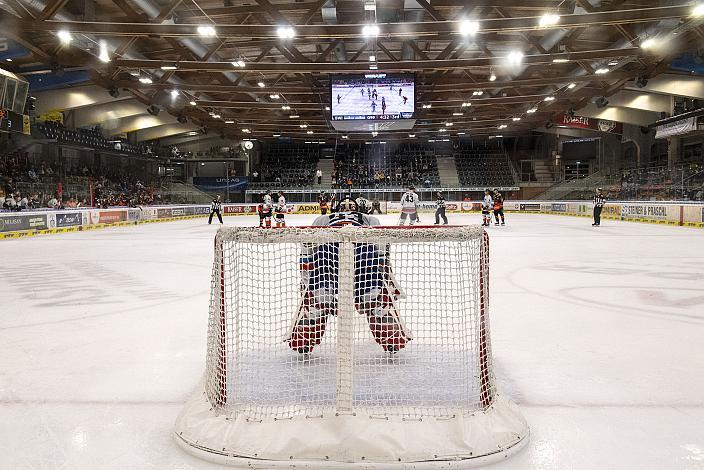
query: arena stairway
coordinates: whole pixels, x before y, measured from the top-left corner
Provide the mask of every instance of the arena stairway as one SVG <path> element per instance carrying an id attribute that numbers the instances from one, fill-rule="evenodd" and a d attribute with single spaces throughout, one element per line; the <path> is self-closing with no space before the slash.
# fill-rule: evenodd
<path id="1" fill-rule="evenodd" d="M 331 186 L 331 178 L 334 171 L 334 160 L 331 158 L 320 158 L 317 164 L 316 171 L 319 169 L 322 173 L 322 184 L 318 185 L 315 178 L 313 186 L 316 189 L 329 189 Z"/>
<path id="2" fill-rule="evenodd" d="M 443 187 L 459 187 L 460 185 L 456 164 L 454 158 L 451 156 L 442 156 L 438 155 L 436 158 L 437 162 L 438 172 L 440 180 L 440 185 Z"/>

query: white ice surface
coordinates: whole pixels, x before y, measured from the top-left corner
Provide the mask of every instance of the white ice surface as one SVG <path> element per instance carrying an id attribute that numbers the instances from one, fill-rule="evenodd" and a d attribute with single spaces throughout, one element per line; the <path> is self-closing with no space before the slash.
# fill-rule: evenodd
<path id="1" fill-rule="evenodd" d="M 507 227 L 491 227 L 491 305 L 493 346 L 499 389 L 518 402 L 531 427 L 531 440 L 526 449 L 492 469 L 704 469 L 704 234 L 703 230 L 609 221 L 594 229 L 587 218 L 509 214 Z M 218 226 L 195 220 L 1 241 L 0 251 L 0 469 L 173 469 L 218 468 L 181 452 L 172 439 L 173 421 L 203 373 L 213 234 Z M 256 225 L 255 217 L 226 217 L 226 224 Z M 478 216 L 449 215 L 451 223 L 477 223 Z M 289 224 L 306 225 L 314 216 L 288 216 Z M 383 216 L 384 222 L 394 223 L 397 216 Z"/>

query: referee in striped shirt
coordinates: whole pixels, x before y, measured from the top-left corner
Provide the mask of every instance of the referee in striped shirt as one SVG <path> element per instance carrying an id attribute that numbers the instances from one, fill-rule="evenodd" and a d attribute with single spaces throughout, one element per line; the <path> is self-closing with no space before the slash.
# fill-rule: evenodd
<path id="1" fill-rule="evenodd" d="M 602 188 L 597 188 L 596 193 L 593 199 L 594 207 L 593 215 L 594 219 L 592 226 L 600 226 L 601 214 L 604 205 L 606 201 L 606 197 L 602 194 Z"/>

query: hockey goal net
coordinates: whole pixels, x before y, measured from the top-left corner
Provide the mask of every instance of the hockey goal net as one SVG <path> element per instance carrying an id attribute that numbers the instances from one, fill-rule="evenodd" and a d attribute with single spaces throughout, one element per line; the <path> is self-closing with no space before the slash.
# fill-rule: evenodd
<path id="1" fill-rule="evenodd" d="M 377 227 L 259 229 L 253 228 L 222 228 L 216 236 L 210 300 L 206 369 L 202 383 L 177 420 L 175 435 L 184 448 L 210 460 L 266 468 L 296 464 L 306 467 L 339 468 L 372 463 L 390 467 L 423 463 L 422 467 L 455 465 L 466 466 L 506 456 L 527 441 L 528 426 L 514 404 L 497 393 L 493 370 L 488 313 L 489 299 L 488 237 L 480 226 L 406 229 Z"/>

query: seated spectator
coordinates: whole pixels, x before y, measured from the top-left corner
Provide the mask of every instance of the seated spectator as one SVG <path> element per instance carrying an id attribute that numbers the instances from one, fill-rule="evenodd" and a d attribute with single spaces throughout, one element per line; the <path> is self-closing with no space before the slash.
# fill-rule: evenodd
<path id="1" fill-rule="evenodd" d="M 47 203 L 47 207 L 50 208 L 55 209 L 59 208 L 59 203 L 57 199 L 52 195 L 48 201 Z"/>

